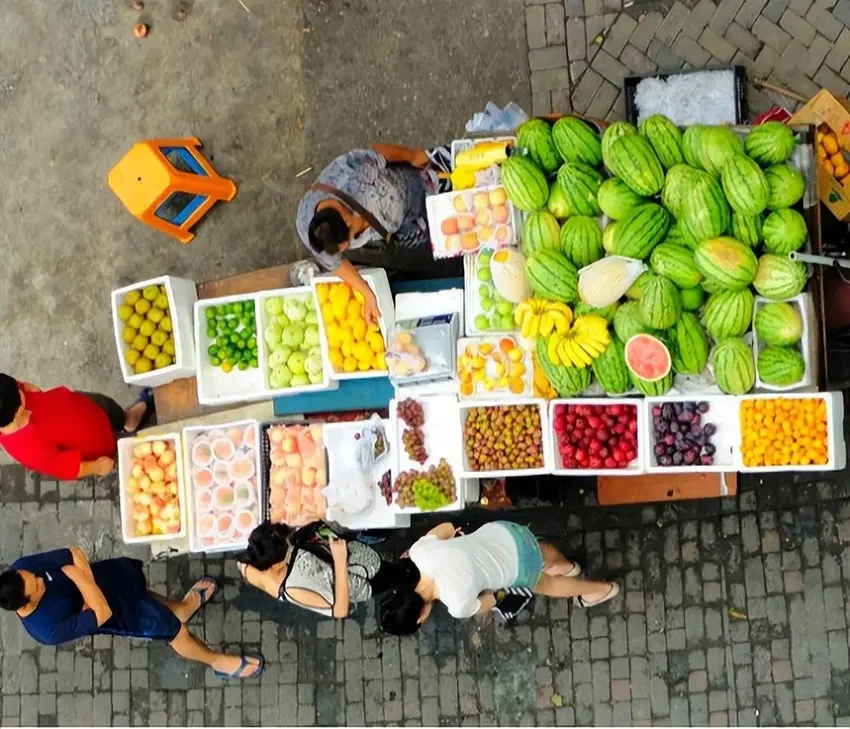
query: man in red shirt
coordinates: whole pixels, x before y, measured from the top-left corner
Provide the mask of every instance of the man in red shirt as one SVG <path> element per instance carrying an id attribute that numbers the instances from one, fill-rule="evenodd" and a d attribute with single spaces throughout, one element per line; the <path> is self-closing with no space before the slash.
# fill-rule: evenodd
<path id="1" fill-rule="evenodd" d="M 43 391 L 31 384 L 20 382 L 5 374 L 0 374 L 0 444 L 12 458 L 25 467 L 44 475 L 67 481 L 94 475 L 104 476 L 113 471 L 117 437 L 134 433 L 149 416 L 153 407 L 152 391 L 147 387 L 141 394 L 139 400 L 125 412 L 114 400 L 103 395 L 76 392 L 64 387 Z"/>

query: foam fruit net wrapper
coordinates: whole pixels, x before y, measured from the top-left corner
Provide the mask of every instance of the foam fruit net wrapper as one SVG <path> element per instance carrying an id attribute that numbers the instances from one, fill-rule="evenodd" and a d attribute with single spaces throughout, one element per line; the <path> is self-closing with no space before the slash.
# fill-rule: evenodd
<path id="1" fill-rule="evenodd" d="M 323 430 L 321 425 L 274 425 L 267 430 L 270 453 L 269 498 L 270 521 L 274 523 L 285 523 L 291 526 L 302 526 L 325 517 L 327 502 L 321 491 L 327 484 L 326 454 L 323 439 Z"/>
<path id="2" fill-rule="evenodd" d="M 736 123 L 736 104 L 735 75 L 732 70 L 716 70 L 681 74 L 671 74 L 665 79 L 654 77 L 644 79 L 637 84 L 635 91 L 635 103 L 639 123 L 653 114 L 663 114 L 680 127 L 698 124 L 715 125 Z"/>

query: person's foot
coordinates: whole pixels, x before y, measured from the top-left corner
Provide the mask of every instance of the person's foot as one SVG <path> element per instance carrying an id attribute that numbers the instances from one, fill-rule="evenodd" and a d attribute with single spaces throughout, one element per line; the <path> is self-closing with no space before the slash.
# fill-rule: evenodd
<path id="1" fill-rule="evenodd" d="M 619 593 L 619 585 L 616 583 L 609 583 L 608 587 L 604 592 L 590 593 L 586 593 L 576 598 L 576 600 L 581 607 L 587 608 L 596 606 L 604 603 L 616 597 Z"/>
<path id="2" fill-rule="evenodd" d="M 235 656 L 222 654 L 210 665 L 219 677 L 241 679 L 245 679 L 258 676 L 264 670 L 264 662 L 261 657 L 245 656 Z"/>
<path id="3" fill-rule="evenodd" d="M 567 560 L 549 566 L 544 569 L 544 573 L 550 576 L 570 577 L 571 578 L 578 577 L 581 573 L 582 569 L 577 563 Z"/>
<path id="4" fill-rule="evenodd" d="M 186 623 L 208 602 L 214 597 L 218 590 L 218 585 L 214 579 L 205 577 L 197 581 L 186 594 L 181 603 L 177 616 L 182 623 Z"/>
<path id="5" fill-rule="evenodd" d="M 125 416 L 124 431 L 128 434 L 133 434 L 139 429 L 142 424 L 143 420 L 153 408 L 153 392 L 151 388 L 144 388 L 141 392 L 136 402 L 125 411 Z"/>

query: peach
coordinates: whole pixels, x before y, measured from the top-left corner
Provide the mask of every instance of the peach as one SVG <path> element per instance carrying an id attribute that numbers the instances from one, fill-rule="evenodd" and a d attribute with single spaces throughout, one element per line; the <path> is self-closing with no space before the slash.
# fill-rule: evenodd
<path id="1" fill-rule="evenodd" d="M 297 442 L 295 438 L 291 436 L 287 436 L 281 440 L 282 449 L 285 453 L 289 454 L 293 453 L 297 451 Z"/>
<path id="2" fill-rule="evenodd" d="M 133 478 L 138 479 L 143 475 L 144 471 L 143 466 L 139 463 L 134 463 L 131 470 L 131 474 Z"/>
<path id="3" fill-rule="evenodd" d="M 176 459 L 176 455 L 174 451 L 170 449 L 166 449 L 160 456 L 158 460 L 160 466 L 165 467 L 169 466 L 171 464 L 175 463 Z"/>
<path id="4" fill-rule="evenodd" d="M 150 493 L 155 496 L 164 496 L 167 492 L 167 487 L 164 481 L 160 480 L 151 483 Z"/>
<path id="5" fill-rule="evenodd" d="M 133 455 L 137 458 L 141 459 L 151 454 L 152 450 L 151 443 L 147 442 L 145 443 L 141 443 L 133 447 Z"/>
<path id="6" fill-rule="evenodd" d="M 165 476 L 166 480 L 171 481 L 176 480 L 177 476 L 177 467 L 175 463 L 171 463 L 173 464 L 168 465 L 165 471 Z"/>
<path id="7" fill-rule="evenodd" d="M 138 480 L 139 488 L 142 492 L 146 492 L 150 490 L 151 484 L 151 480 L 148 475 L 144 475 Z"/>
<path id="8" fill-rule="evenodd" d="M 126 489 L 129 494 L 133 494 L 139 491 L 139 485 L 137 479 L 131 477 L 126 480 Z"/>
<path id="9" fill-rule="evenodd" d="M 301 474 L 301 479 L 304 486 L 311 487 L 315 485 L 316 481 L 316 469 L 312 468 L 303 468 Z"/>
<path id="10" fill-rule="evenodd" d="M 151 454 L 144 457 L 142 464 L 144 469 L 146 473 L 150 474 L 150 471 L 155 468 L 158 468 L 158 462 L 156 456 Z"/>
<path id="11" fill-rule="evenodd" d="M 509 218 L 509 212 L 507 207 L 503 205 L 493 207 L 492 214 L 493 222 L 499 224 L 504 224 L 508 222 Z"/>
<path id="12" fill-rule="evenodd" d="M 443 220 L 441 224 L 441 231 L 444 235 L 449 236 L 458 233 L 458 226 L 456 218 L 448 218 Z"/>
<path id="13" fill-rule="evenodd" d="M 271 428 L 268 432 L 268 436 L 271 443 L 275 444 L 279 444 L 283 442 L 284 436 L 284 432 L 282 428 Z"/>
<path id="14" fill-rule="evenodd" d="M 151 448 L 153 455 L 159 456 L 166 450 L 167 446 L 166 442 L 162 441 L 156 441 L 151 444 Z"/>
<path id="15" fill-rule="evenodd" d="M 445 250 L 449 251 L 453 251 L 457 250 L 460 246 L 460 235 L 449 235 L 446 239 L 445 246 Z"/>
<path id="16" fill-rule="evenodd" d="M 287 466 L 291 468 L 298 468 L 302 466 L 302 458 L 299 453 L 295 452 L 296 453 L 287 453 L 285 461 Z"/>
<path id="17" fill-rule="evenodd" d="M 475 227 L 475 223 L 474 218 L 470 215 L 460 215 L 457 219 L 458 230 L 462 233 L 471 230 Z"/>
<path id="18" fill-rule="evenodd" d="M 147 474 L 152 482 L 157 482 L 164 481 L 165 475 L 164 469 L 158 466 L 150 469 Z"/>
<path id="19" fill-rule="evenodd" d="M 473 195 L 473 208 L 477 211 L 484 210 L 489 207 L 490 203 L 488 193 L 484 192 L 478 192 Z"/>
<path id="20" fill-rule="evenodd" d="M 138 503 L 143 506 L 148 506 L 152 502 L 152 498 L 150 494 L 145 493 L 137 494 L 138 498 Z"/>

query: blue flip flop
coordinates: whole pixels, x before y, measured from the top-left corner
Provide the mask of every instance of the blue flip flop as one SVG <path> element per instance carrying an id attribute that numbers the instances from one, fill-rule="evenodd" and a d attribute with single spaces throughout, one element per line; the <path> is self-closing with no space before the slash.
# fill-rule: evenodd
<path id="1" fill-rule="evenodd" d="M 235 678 L 244 680 L 257 678 L 263 673 L 265 666 L 265 660 L 263 654 L 260 653 L 255 656 L 248 656 L 244 654 L 241 655 L 241 661 L 239 667 L 232 673 L 214 671 L 215 675 L 220 678 L 225 679 Z M 248 676 L 241 676 L 242 672 L 250 665 L 248 658 L 257 658 L 259 662 L 258 670 L 254 673 Z"/>
<path id="2" fill-rule="evenodd" d="M 201 587 L 197 586 L 197 583 L 190 589 L 188 594 L 195 592 L 199 594 L 200 602 L 197 608 L 187 617 L 186 621 L 187 623 L 209 602 L 214 599 L 219 590 L 219 583 L 212 578 L 207 577 L 202 579 L 210 580 L 213 586 L 213 591 L 207 596 L 207 590 Z"/>
<path id="3" fill-rule="evenodd" d="M 125 429 L 121 432 L 122 437 L 131 437 L 147 425 L 155 411 L 154 394 L 152 388 L 148 387 L 142 389 L 133 405 L 144 402 L 145 408 L 138 425 L 133 431 Z"/>

